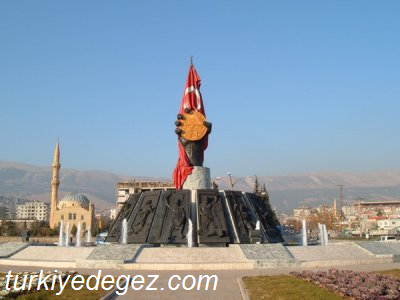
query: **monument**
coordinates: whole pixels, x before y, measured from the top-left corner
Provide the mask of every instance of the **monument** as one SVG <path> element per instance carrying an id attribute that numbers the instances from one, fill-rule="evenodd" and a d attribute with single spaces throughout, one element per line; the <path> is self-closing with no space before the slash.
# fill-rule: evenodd
<path id="1" fill-rule="evenodd" d="M 111 227 L 109 234 L 106 239 L 107 242 L 123 242 L 122 224 L 125 219 L 127 225 L 126 242 L 132 244 L 142 244 L 188 246 L 227 246 L 233 243 L 270 243 L 283 242 L 281 235 L 273 223 L 273 216 L 269 215 L 267 207 L 262 198 L 256 194 L 230 190 L 217 190 L 212 188 L 210 169 L 203 166 L 204 160 L 204 153 L 208 146 L 208 137 L 212 130 L 212 124 L 207 121 L 204 104 L 200 91 L 201 80 L 191 61 L 179 111 L 175 122 L 179 157 L 173 173 L 173 181 L 176 189 L 164 191 L 147 191 L 131 195 L 125 203 Z"/>

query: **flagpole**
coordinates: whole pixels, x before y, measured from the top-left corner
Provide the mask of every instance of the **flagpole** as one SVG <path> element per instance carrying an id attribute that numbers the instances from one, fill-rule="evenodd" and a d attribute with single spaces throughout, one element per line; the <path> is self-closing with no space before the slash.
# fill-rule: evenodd
<path id="1" fill-rule="evenodd" d="M 190 65 L 193 65 L 193 56 L 190 56 Z"/>

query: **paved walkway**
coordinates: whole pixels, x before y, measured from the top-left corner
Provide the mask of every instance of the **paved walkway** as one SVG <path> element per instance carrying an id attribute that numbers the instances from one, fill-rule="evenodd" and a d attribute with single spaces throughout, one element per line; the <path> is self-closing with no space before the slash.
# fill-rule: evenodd
<path id="1" fill-rule="evenodd" d="M 264 269 L 246 270 L 224 271 L 139 271 L 117 270 L 103 270 L 101 275 L 112 275 L 116 277 L 120 275 L 129 275 L 132 277 L 136 275 L 141 275 L 145 277 L 145 286 L 142 290 L 136 291 L 130 288 L 124 296 L 118 296 L 117 299 L 190 299 L 205 299 L 216 300 L 227 299 L 240 300 L 242 299 L 238 283 L 236 278 L 246 276 L 273 275 L 288 274 L 292 271 L 306 270 L 325 271 L 332 267 L 315 267 L 313 268 L 284 268 Z M 205 292 L 203 284 L 201 291 L 193 290 L 187 291 L 181 288 L 174 291 L 168 290 L 168 281 L 172 275 L 177 275 L 183 278 L 187 275 L 193 275 L 196 279 L 200 275 L 218 275 L 218 285 L 214 292 L 211 287 Z M 370 264 L 346 266 L 341 266 L 337 269 L 347 269 L 357 271 L 372 271 L 396 269 L 400 269 L 400 263 L 391 263 L 389 264 Z M 159 279 L 154 283 L 153 287 L 157 288 L 157 291 L 146 291 L 144 289 L 152 279 L 146 276 L 155 274 L 159 275 Z M 13 272 L 24 271 L 37 271 L 44 268 L 36 268 L 19 266 L 15 266 L 11 268 Z M 89 275 L 93 275 L 97 274 L 98 270 L 94 269 L 75 269 L 80 274 Z M 0 265 L 0 272 L 8 272 L 10 267 Z M 180 282 L 174 279 L 170 285 L 174 286 Z M 187 285 L 192 284 L 188 279 Z M 164 290 L 159 289 L 164 288 Z"/>
<path id="2" fill-rule="evenodd" d="M 329 260 L 340 260 L 363 259 L 372 259 L 375 257 L 373 255 L 368 253 L 352 243 L 347 244 L 330 244 L 326 246 L 310 246 L 306 247 L 302 246 L 293 246 L 287 247 L 288 251 L 297 259 L 301 261 Z"/>
<path id="3" fill-rule="evenodd" d="M 82 268 L 117 268 L 131 270 L 208 270 L 212 269 L 225 270 L 302 266 L 304 267 L 322 265 L 330 266 L 371 263 L 397 262 L 400 257 L 400 243 L 387 243 L 373 242 L 355 243 L 349 242 L 331 244 L 324 246 L 310 246 L 306 247 L 296 246 L 286 247 L 280 244 L 231 245 L 227 247 L 197 247 L 193 248 L 179 247 L 151 247 L 147 245 L 127 245 L 111 244 L 94 247 L 28 246 L 22 243 L 12 243 L 0 244 L 0 251 L 3 255 L 0 263 L 9 265 L 42 266 L 52 267 L 59 262 L 61 267 Z"/>
<path id="4" fill-rule="evenodd" d="M 20 242 L 8 242 L 4 243 L 0 243 L 0 258 L 7 258 L 22 250 L 29 246 L 29 244 Z"/>
<path id="5" fill-rule="evenodd" d="M 32 246 L 26 248 L 12 256 L 9 260 L 13 260 L 50 261 L 58 261 L 65 262 L 69 261 L 74 262 L 78 259 L 84 259 L 88 257 L 91 252 L 96 248 L 92 247 L 75 247 L 41 246 Z"/>
<path id="6" fill-rule="evenodd" d="M 21 250 L 9 258 L 0 260 L 0 271 L 7 272 L 11 270 L 15 271 L 46 270 L 76 270 L 82 274 L 97 274 L 98 270 L 102 270 L 102 276 L 108 275 L 130 275 L 130 279 L 136 275 L 142 275 L 145 279 L 144 287 L 138 291 L 128 288 L 126 295 L 118 297 L 129 299 L 181 299 L 186 297 L 191 299 L 241 299 L 237 278 L 244 276 L 271 275 L 286 274 L 294 270 L 326 270 L 333 267 L 350 269 L 360 271 L 369 271 L 400 268 L 400 263 L 395 259 L 400 252 L 400 243 L 390 243 L 368 242 L 363 244 L 349 243 L 339 243 L 326 246 L 294 247 L 285 247 L 280 244 L 260 245 L 232 245 L 226 248 L 193 248 L 145 247 L 134 245 L 109 245 L 96 247 L 71 247 L 31 246 L 23 249 L 20 243 L 12 245 L 0 244 L 0 250 L 6 255 L 13 254 L 17 250 Z M 212 279 L 209 287 L 206 291 L 203 283 L 197 291 L 199 279 L 201 275 L 218 276 L 217 290 L 211 290 L 214 282 Z M 150 291 L 145 289 L 153 278 L 147 275 L 160 275 L 152 287 L 158 289 Z M 168 283 L 172 275 L 180 276 L 172 278 L 171 284 L 172 288 L 180 284 L 176 291 L 169 290 Z M 182 285 L 186 276 L 185 286 L 189 287 L 194 283 L 195 288 L 191 290 L 185 290 Z M 86 264 L 82 262 L 91 262 Z"/>
<path id="7" fill-rule="evenodd" d="M 356 242 L 356 244 L 360 247 L 373 254 L 377 256 L 382 255 L 400 255 L 400 243 L 399 241 L 377 242 L 369 241 L 367 242 Z"/>

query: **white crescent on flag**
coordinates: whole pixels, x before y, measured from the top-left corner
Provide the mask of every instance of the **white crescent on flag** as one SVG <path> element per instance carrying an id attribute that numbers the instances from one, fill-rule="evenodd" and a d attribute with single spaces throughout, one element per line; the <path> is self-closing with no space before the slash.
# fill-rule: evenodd
<path id="1" fill-rule="evenodd" d="M 185 93 L 185 97 L 188 93 L 193 92 L 194 92 L 196 96 L 197 108 L 196 106 L 197 110 L 200 110 L 201 108 L 201 98 L 199 90 L 193 86 L 190 86 L 186 88 Z M 184 108 L 188 108 L 185 101 L 184 106 Z"/>

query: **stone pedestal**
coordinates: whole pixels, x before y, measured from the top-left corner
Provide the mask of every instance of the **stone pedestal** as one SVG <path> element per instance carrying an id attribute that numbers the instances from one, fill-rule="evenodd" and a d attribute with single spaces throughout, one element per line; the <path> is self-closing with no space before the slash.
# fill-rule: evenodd
<path id="1" fill-rule="evenodd" d="M 237 244 L 283 242 L 280 231 L 274 225 L 272 217 L 268 216 L 265 203 L 261 197 L 253 193 L 243 193 L 239 191 L 218 191 L 210 189 L 210 174 L 208 168 L 195 168 L 182 190 L 152 191 L 146 191 L 134 194 L 128 198 L 113 224 L 105 242 L 122 242 L 122 222 L 126 219 L 129 230 L 127 240 L 127 244 L 142 244 L 186 246 L 216 246 L 221 247 L 230 244 Z"/>
<path id="2" fill-rule="evenodd" d="M 192 171 L 192 172 L 186 179 L 183 185 L 182 189 L 198 190 L 199 189 L 211 189 L 212 187 L 210 175 L 210 169 L 206 167 L 195 166 Z"/>

